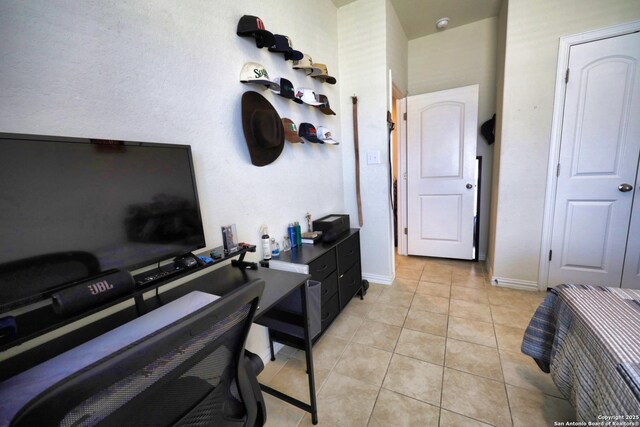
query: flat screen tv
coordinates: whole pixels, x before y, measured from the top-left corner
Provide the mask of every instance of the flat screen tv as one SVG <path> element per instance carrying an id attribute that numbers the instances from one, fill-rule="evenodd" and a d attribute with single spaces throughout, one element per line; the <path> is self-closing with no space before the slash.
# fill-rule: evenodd
<path id="1" fill-rule="evenodd" d="M 0 134 L 0 312 L 47 298 L 54 292 L 78 281 L 115 269 L 130 271 L 196 250 L 206 245 L 200 211 L 190 146 L 185 145 L 9 134 Z"/>

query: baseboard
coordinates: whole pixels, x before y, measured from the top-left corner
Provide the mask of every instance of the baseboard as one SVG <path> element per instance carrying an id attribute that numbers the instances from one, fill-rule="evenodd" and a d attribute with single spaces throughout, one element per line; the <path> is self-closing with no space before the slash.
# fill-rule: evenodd
<path id="1" fill-rule="evenodd" d="M 539 291 L 538 283 L 534 281 L 521 280 L 517 279 L 489 276 L 492 277 L 491 283 L 493 286 L 510 288 L 523 290 L 534 291 Z"/>
<path id="2" fill-rule="evenodd" d="M 362 278 L 367 280 L 372 283 L 388 285 L 392 285 L 393 281 L 393 277 L 386 276 L 366 273 L 362 273 Z"/>

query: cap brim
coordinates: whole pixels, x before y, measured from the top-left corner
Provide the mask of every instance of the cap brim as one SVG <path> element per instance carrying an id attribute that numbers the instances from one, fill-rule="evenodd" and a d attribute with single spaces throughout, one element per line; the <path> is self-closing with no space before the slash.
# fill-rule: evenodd
<path id="1" fill-rule="evenodd" d="M 304 55 L 302 52 L 295 50 L 291 49 L 290 51 L 286 51 L 284 55 L 286 61 L 287 60 L 295 60 L 297 61 L 303 59 Z"/>
<path id="2" fill-rule="evenodd" d="M 322 141 L 325 143 L 331 145 L 338 145 L 341 143 L 332 139 L 327 139 Z"/>
<path id="3" fill-rule="evenodd" d="M 326 83 L 332 84 L 336 84 L 337 80 L 336 81 L 335 77 L 324 75 L 315 75 L 311 74 L 311 77 L 313 77 Z"/>
<path id="4" fill-rule="evenodd" d="M 303 137 L 303 138 L 312 143 L 315 143 L 324 144 L 324 141 L 320 140 L 319 138 L 307 137 Z"/>
<path id="5" fill-rule="evenodd" d="M 304 143 L 304 140 L 296 134 L 295 136 L 292 134 L 287 134 L 285 131 L 285 140 L 291 143 Z"/>
<path id="6" fill-rule="evenodd" d="M 255 29 L 257 30 L 241 31 L 235 33 L 239 36 L 246 37 L 255 37 L 257 47 L 270 47 L 276 44 L 275 36 L 272 33 L 266 30 L 261 30 Z"/>
<path id="7" fill-rule="evenodd" d="M 274 91 L 280 91 L 280 85 L 269 80 L 257 79 L 253 80 L 241 80 L 242 83 L 255 84 L 259 85 L 263 85 Z"/>
<path id="8" fill-rule="evenodd" d="M 303 100 L 301 101 L 308 105 L 314 106 L 318 107 L 316 106 L 319 106 L 323 104 L 319 102 L 310 102 Z"/>
<path id="9" fill-rule="evenodd" d="M 319 107 L 319 109 L 323 114 L 328 115 L 336 115 L 336 113 L 332 110 L 330 108 L 324 107 Z"/>

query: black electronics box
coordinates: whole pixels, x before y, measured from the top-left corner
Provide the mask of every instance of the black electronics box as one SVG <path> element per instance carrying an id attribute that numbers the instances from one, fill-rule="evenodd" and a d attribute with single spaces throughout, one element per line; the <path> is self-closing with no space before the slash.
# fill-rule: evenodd
<path id="1" fill-rule="evenodd" d="M 313 231 L 322 231 L 324 236 L 329 234 L 336 236 L 340 234 L 349 230 L 350 226 L 350 220 L 348 214 L 332 214 L 314 221 L 312 222 Z"/>

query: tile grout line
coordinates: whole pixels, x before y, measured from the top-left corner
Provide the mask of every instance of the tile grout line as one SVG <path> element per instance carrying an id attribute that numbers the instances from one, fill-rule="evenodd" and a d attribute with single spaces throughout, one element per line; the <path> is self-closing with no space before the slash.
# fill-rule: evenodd
<path id="1" fill-rule="evenodd" d="M 445 374 L 447 358 L 447 346 L 449 338 L 449 326 L 450 314 L 451 298 L 449 298 L 449 303 L 447 311 L 446 330 L 444 354 L 443 361 L 442 375 L 441 379 L 440 400 L 439 406 L 440 408 L 438 422 L 439 427 L 441 423 L 443 406 L 442 405 L 443 395 L 445 380 Z M 452 275 L 450 278 L 450 288 L 452 285 Z M 451 295 L 451 288 L 450 290 L 450 297 Z"/>

